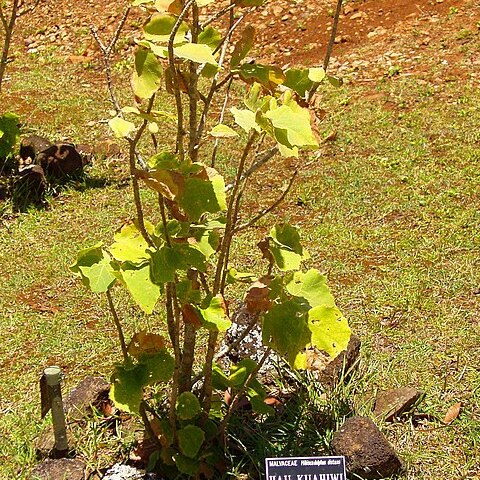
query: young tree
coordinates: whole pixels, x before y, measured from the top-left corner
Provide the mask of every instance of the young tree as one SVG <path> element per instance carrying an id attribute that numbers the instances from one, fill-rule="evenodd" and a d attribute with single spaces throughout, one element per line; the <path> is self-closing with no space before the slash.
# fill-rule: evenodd
<path id="1" fill-rule="evenodd" d="M 0 19 L 1 29 L 3 32 L 3 41 L 1 45 L 2 51 L 0 59 L 0 93 L 2 90 L 2 86 L 4 79 L 7 64 L 9 61 L 9 53 L 16 21 L 19 17 L 32 12 L 41 0 L 0 0 Z"/>
<path id="2" fill-rule="evenodd" d="M 148 15 L 135 54 L 135 66 L 131 81 L 135 104 L 121 108 L 109 123 L 114 134 L 126 140 L 135 209 L 132 220 L 114 235 L 114 242 L 106 248 L 101 243 L 81 251 L 72 269 L 93 292 L 106 294 L 119 337 L 124 362 L 116 366 L 112 378 L 111 398 L 120 409 L 141 414 L 151 439 L 157 444 L 157 464 L 162 474 L 175 479 L 179 472 L 199 479 L 199 472 L 213 469 L 222 451 L 230 419 L 242 398 L 247 397 L 256 413 L 267 416 L 273 412 L 263 401 L 266 392 L 255 376 L 273 350 L 293 368 L 307 369 L 313 357 L 321 350 L 332 358 L 346 348 L 351 332 L 326 284 L 326 278 L 314 268 L 302 271 L 302 262 L 308 259 L 297 228 L 282 221 L 275 224 L 257 245 L 265 266 L 263 274 L 240 273 L 233 267 L 232 250 L 236 238 L 278 207 L 290 190 L 298 171 L 293 172 L 287 186 L 273 203 L 248 219 L 242 210 L 248 184 L 267 162 L 272 169 L 282 169 L 277 157 L 299 157 L 300 151 L 319 147 L 310 123 L 307 99 L 318 83 L 328 78 L 323 68 L 281 68 L 245 61 L 254 43 L 255 29 L 244 20 L 266 0 L 236 0 L 214 7 L 214 0 L 135 0 L 132 5 L 141 7 Z M 243 333 L 261 324 L 264 345 L 257 362 L 248 357 L 224 371 L 218 362 L 228 349 L 219 352 L 219 339 L 232 323 L 229 307 L 236 299 L 232 284 L 245 285 L 243 300 L 253 319 Z M 164 323 L 168 338 L 144 331 L 136 332 L 127 343 L 113 297 L 116 286 L 125 286 L 140 309 Z M 140 188 L 144 185 L 155 193 L 158 212 L 150 221 L 145 218 Z M 222 149 L 230 157 L 236 172 L 228 184 L 216 168 L 218 152 Z M 146 386 L 164 382 L 168 396 L 160 402 L 145 395 Z M 159 110 L 156 102 L 159 94 L 172 96 L 173 112 Z M 174 138 L 159 137 L 167 122 L 175 124 Z M 218 392 L 229 389 L 234 393 L 228 405 L 218 401 Z M 144 140 L 152 138 L 155 151 L 162 142 L 168 145 L 150 155 Z M 244 87 L 244 94 L 232 93 L 233 81 Z M 154 433 L 151 423 L 154 418 L 161 434 Z M 208 17 L 199 14 L 209 4 Z"/>

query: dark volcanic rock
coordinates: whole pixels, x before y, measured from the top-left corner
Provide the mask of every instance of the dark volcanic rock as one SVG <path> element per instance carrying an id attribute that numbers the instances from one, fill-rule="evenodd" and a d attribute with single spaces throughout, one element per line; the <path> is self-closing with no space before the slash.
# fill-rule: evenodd
<path id="1" fill-rule="evenodd" d="M 397 455 L 373 421 L 365 417 L 356 416 L 348 419 L 340 429 L 334 436 L 331 445 L 334 454 L 338 456 L 346 456 L 346 461 L 347 469 L 350 474 L 355 474 L 366 479 L 381 479 L 399 473 L 403 468 L 403 463 Z"/>
<path id="2" fill-rule="evenodd" d="M 63 179 L 67 176 L 81 173 L 83 169 L 83 161 L 81 156 L 72 144 L 56 144 L 44 150 L 37 155 L 36 162 L 38 164 L 45 170 L 46 175 L 58 179 Z"/>
<path id="3" fill-rule="evenodd" d="M 85 480 L 85 464 L 78 460 L 72 459 L 48 459 L 35 467 L 31 474 L 31 478 L 42 480 Z"/>
<path id="4" fill-rule="evenodd" d="M 19 177 L 14 181 L 12 195 L 14 204 L 17 209 L 21 209 L 30 204 L 40 205 L 43 201 L 47 184 L 43 169 L 37 165 L 29 165 L 20 171 Z"/>
<path id="5" fill-rule="evenodd" d="M 342 352 L 332 361 L 326 365 L 324 369 L 319 371 L 319 380 L 322 384 L 330 386 L 335 386 L 342 377 L 344 375 L 352 369 L 359 359 L 360 353 L 361 342 L 358 336 L 352 334 L 351 336 L 346 350 Z"/>
<path id="6" fill-rule="evenodd" d="M 21 159 L 25 162 L 30 158 L 32 162 L 33 162 L 38 154 L 52 146 L 52 144 L 47 138 L 36 135 L 32 135 L 22 139 L 20 145 L 20 152 L 19 152 Z"/>
<path id="7" fill-rule="evenodd" d="M 70 420 L 78 420 L 86 416 L 91 413 L 90 409 L 92 405 L 97 406 L 108 398 L 110 388 L 110 384 L 102 377 L 98 377 L 88 376 L 81 381 L 68 395 L 64 403 L 64 408 Z"/>
<path id="8" fill-rule="evenodd" d="M 412 387 L 404 387 L 381 392 L 377 395 L 374 408 L 374 413 L 376 417 L 383 417 L 388 422 L 399 416 L 410 409 L 422 396 L 422 392 Z"/>

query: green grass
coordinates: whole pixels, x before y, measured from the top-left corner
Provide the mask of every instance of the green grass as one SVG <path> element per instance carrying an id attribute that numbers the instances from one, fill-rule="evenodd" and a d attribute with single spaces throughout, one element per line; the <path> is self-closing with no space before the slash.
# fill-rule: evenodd
<path id="1" fill-rule="evenodd" d="M 429 415 L 426 430 L 415 427 L 415 417 L 390 425 L 379 425 L 408 465 L 406 479 L 474 479 L 480 462 L 480 327 L 478 315 L 480 296 L 473 293 L 480 288 L 480 171 L 477 164 L 480 158 L 480 92 L 471 85 L 453 81 L 434 87 L 400 75 L 379 84 L 376 92 L 353 86 L 321 91 L 329 114 L 320 127 L 322 131 L 338 130 L 337 140 L 322 145 L 320 155 L 300 169 L 300 177 L 284 207 L 276 211 L 300 227 L 311 255 L 310 265 L 326 272 L 340 307 L 363 342 L 361 375 L 318 407 L 319 412 L 327 410 L 337 426 L 342 420 L 342 399 L 347 399 L 353 412 L 370 415 L 377 390 L 410 385 L 427 393 L 416 412 Z M 50 210 L 35 210 L 0 222 L 0 345 L 0 478 L 25 479 L 36 461 L 33 441 L 48 421 L 40 421 L 38 379 L 44 367 L 55 362 L 66 371 L 65 392 L 86 374 L 110 375 L 112 363 L 121 357 L 105 299 L 87 292 L 67 270 L 79 250 L 98 241 L 110 242 L 114 231 L 133 215 L 130 190 L 122 187 L 127 173 L 121 164 L 114 172 L 97 160 L 86 177 L 98 179 L 79 190 L 69 189 L 52 201 Z M 20 97 L 27 129 L 84 143 L 108 135 L 105 123 L 87 124 L 109 117 L 105 89 L 98 78 L 97 83 L 78 66 L 65 64 L 66 75 L 56 75 L 59 59 L 53 55 L 39 71 L 32 68 L 27 79 L 20 69 L 11 71 L 13 80 L 7 87 L 8 106 L 14 110 Z M 105 467 L 111 459 L 126 452 L 100 423 L 92 421 L 81 432 L 71 429 L 80 453 L 93 470 Z M 278 195 L 277 182 L 287 180 L 290 168 L 278 162 L 280 172 L 263 169 L 247 195 L 247 216 Z M 258 268 L 257 255 L 251 256 L 255 244 L 275 217 L 270 217 L 235 245 L 238 268 Z M 278 452 L 276 425 L 270 425 L 267 434 L 256 431 L 250 441 L 257 444 L 254 462 L 261 462 L 262 452 Z M 149 319 L 139 315 L 127 296 L 119 296 L 120 310 L 129 335 Z M 459 400 L 463 405 L 460 417 L 447 427 L 441 422 L 448 407 Z M 231 176 L 234 156 L 220 155 L 219 162 Z M 325 445 L 331 433 L 323 432 L 321 440 L 308 440 L 307 446 Z M 372 93 L 381 93 L 391 101 L 387 110 L 382 100 L 367 99 Z M 318 410 L 306 409 L 302 422 Z M 287 422 L 283 434 L 296 426 Z M 127 433 L 127 445 L 134 440 Z"/>

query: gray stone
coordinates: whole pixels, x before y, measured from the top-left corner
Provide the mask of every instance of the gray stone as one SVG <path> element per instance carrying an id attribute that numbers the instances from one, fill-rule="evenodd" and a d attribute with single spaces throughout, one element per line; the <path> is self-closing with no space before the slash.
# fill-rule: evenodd
<path id="1" fill-rule="evenodd" d="M 415 388 L 409 387 L 402 387 L 381 392 L 377 395 L 374 408 L 374 415 L 379 418 L 383 417 L 388 423 L 403 413 L 411 409 L 418 401 L 422 397 L 423 393 Z"/>
<path id="2" fill-rule="evenodd" d="M 350 474 L 354 474 L 366 479 L 379 479 L 391 476 L 400 473 L 404 467 L 402 460 L 398 457 L 394 450 L 372 420 L 365 417 L 356 416 L 348 419 L 340 429 L 335 433 L 331 443 L 331 447 L 334 455 L 341 456 L 345 456 L 347 469 Z"/>
<path id="3" fill-rule="evenodd" d="M 79 420 L 91 413 L 91 405 L 97 406 L 103 401 L 107 399 L 110 388 L 110 384 L 102 377 L 97 377 L 89 376 L 80 381 L 79 383 L 74 389 L 69 392 L 64 402 L 64 408 L 67 415 L 70 420 Z"/>
<path id="4" fill-rule="evenodd" d="M 35 467 L 31 474 L 31 480 L 85 480 L 85 464 L 79 460 L 73 459 L 48 459 Z"/>
<path id="5" fill-rule="evenodd" d="M 103 480 L 162 480 L 162 478 L 155 474 L 151 473 L 145 473 L 145 471 L 126 465 L 119 464 L 115 464 L 104 474 Z"/>

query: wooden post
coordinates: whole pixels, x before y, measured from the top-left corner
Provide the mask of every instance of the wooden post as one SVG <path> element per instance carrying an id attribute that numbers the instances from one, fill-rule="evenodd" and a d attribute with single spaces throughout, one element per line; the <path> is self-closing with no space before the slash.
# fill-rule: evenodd
<path id="1" fill-rule="evenodd" d="M 55 443 L 55 458 L 61 458 L 65 456 L 68 450 L 68 443 L 66 431 L 66 424 L 61 393 L 61 388 L 62 372 L 60 367 L 54 366 L 45 368 L 44 373 L 48 392 L 48 396 L 52 414 L 52 419 L 54 431 Z"/>

